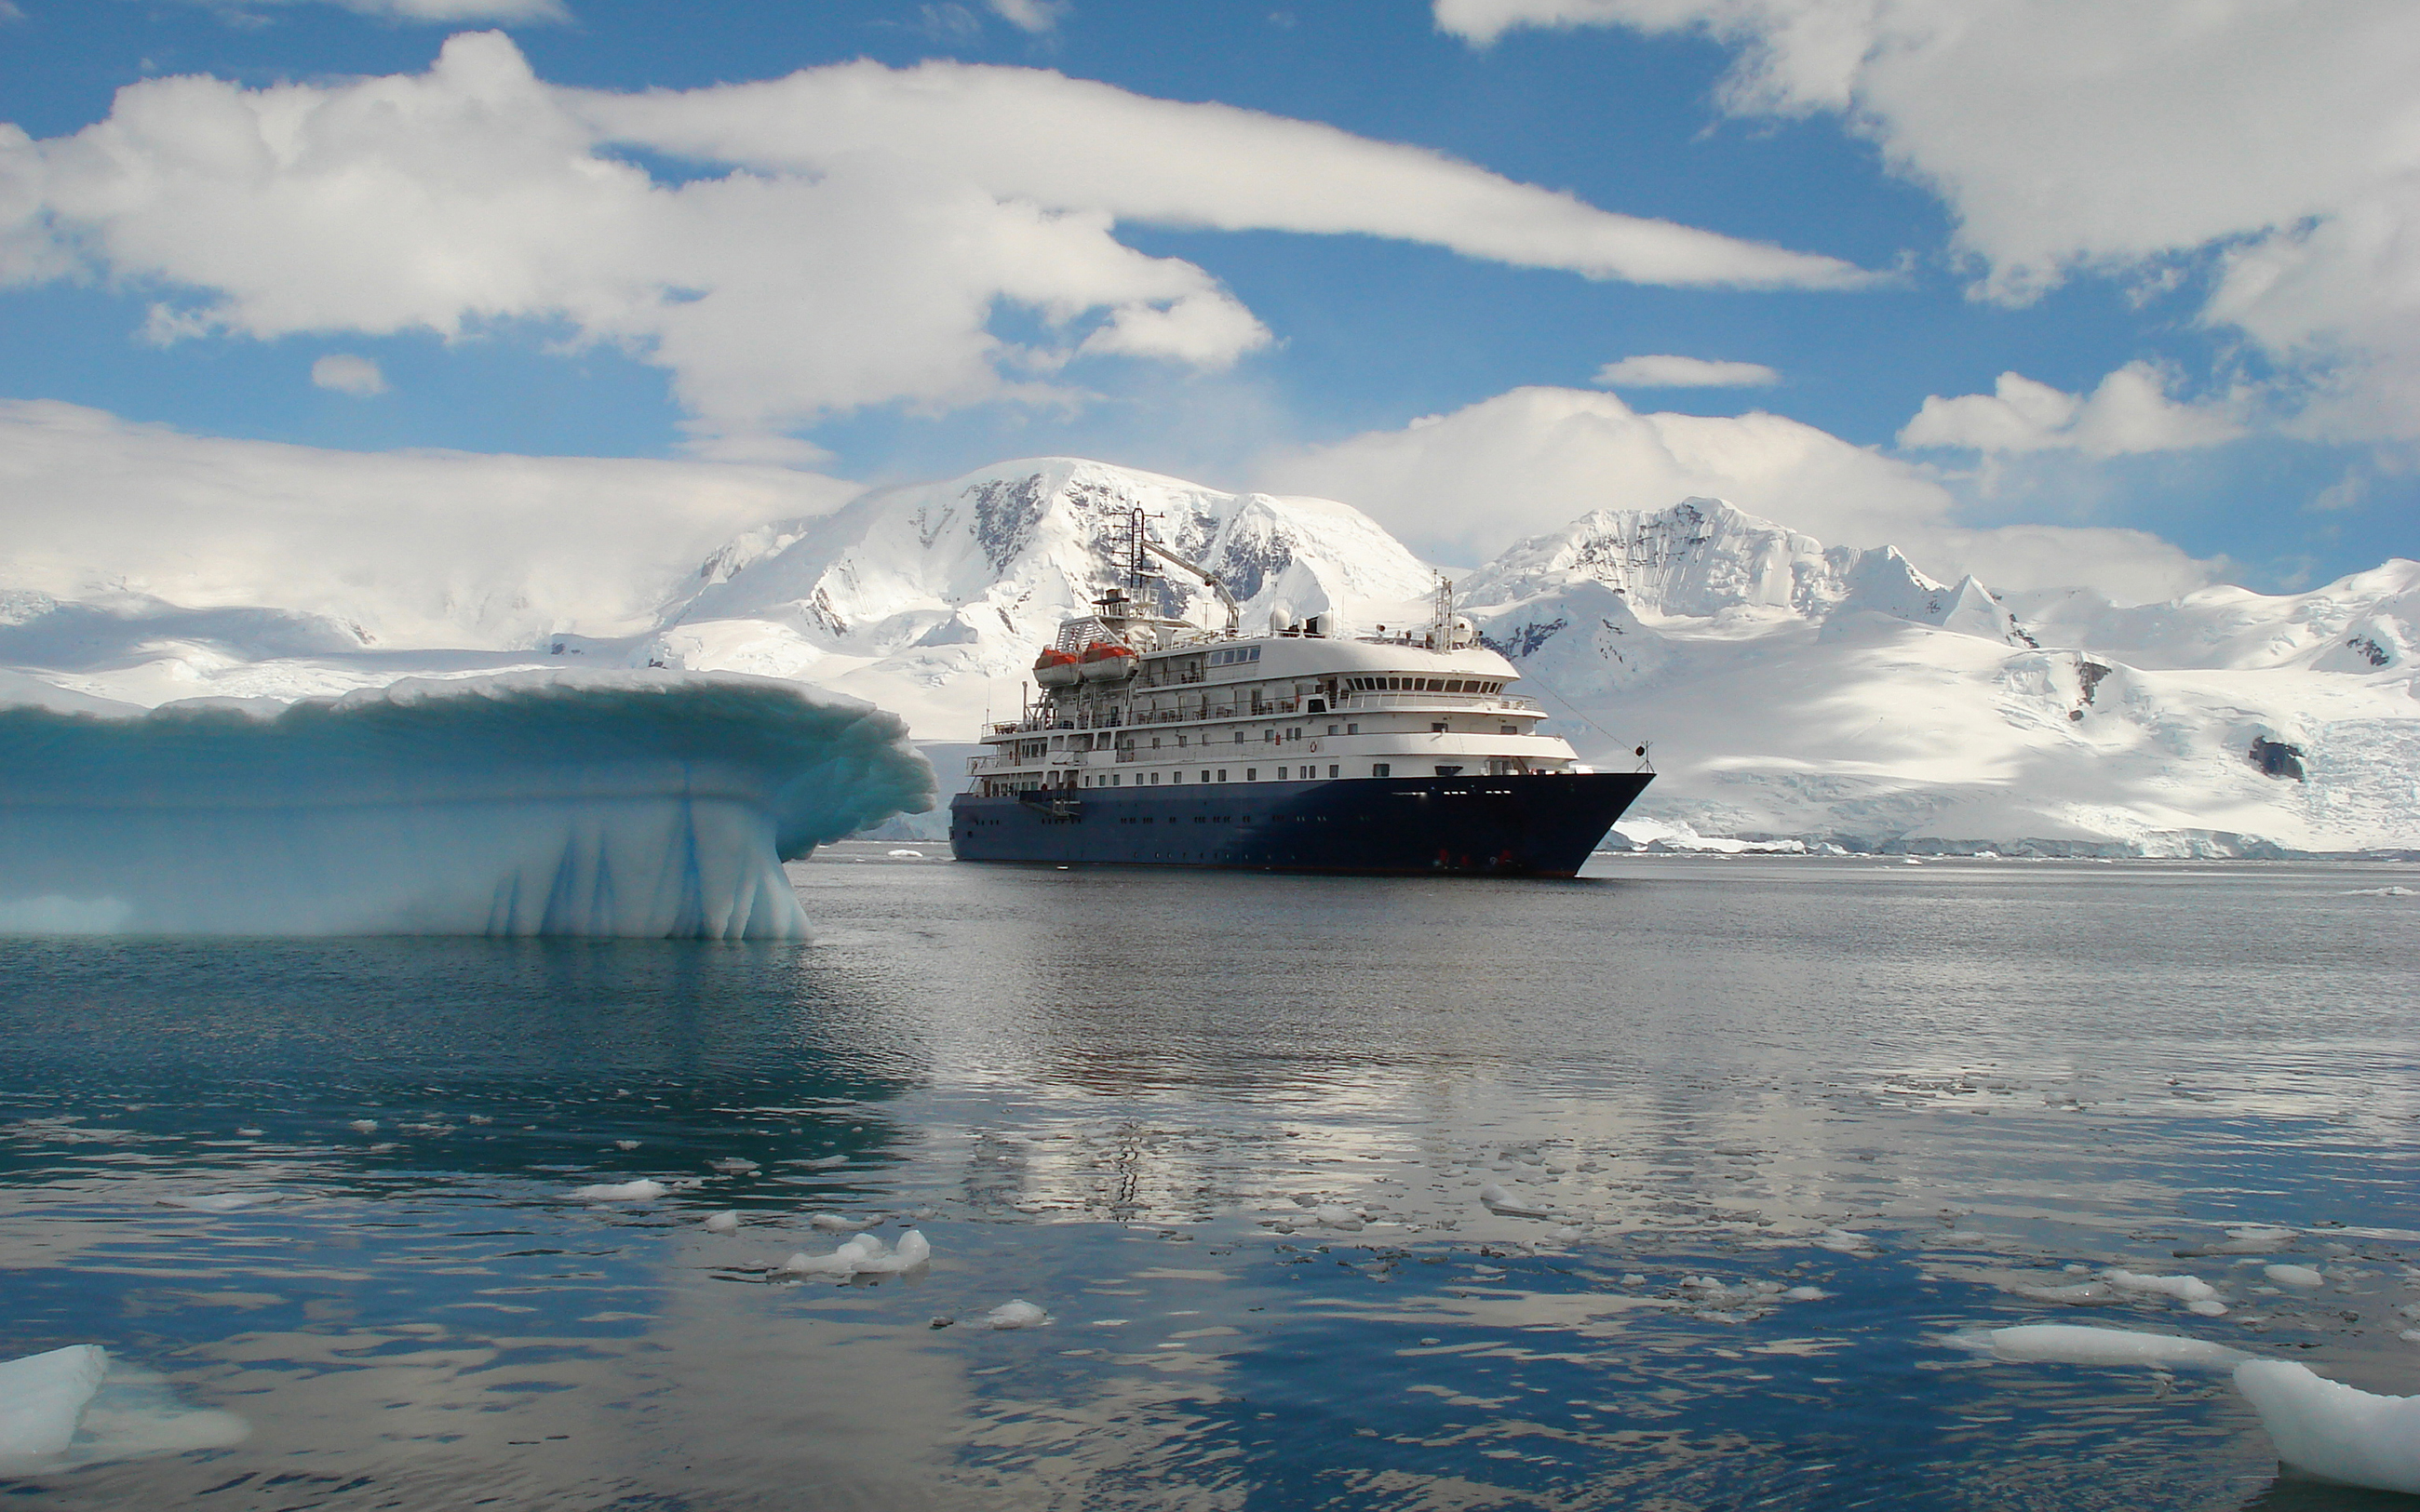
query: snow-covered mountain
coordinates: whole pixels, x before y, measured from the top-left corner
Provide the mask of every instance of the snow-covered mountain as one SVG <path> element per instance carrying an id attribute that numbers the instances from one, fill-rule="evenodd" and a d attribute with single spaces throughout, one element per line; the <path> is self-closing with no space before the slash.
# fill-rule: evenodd
<path id="1" fill-rule="evenodd" d="M 1470 580 L 1470 611 L 1485 637 L 1522 665 L 1528 689 L 1566 713 L 1562 733 L 1603 763 L 1651 741 L 1665 774 L 1641 803 L 1632 833 L 1793 839 L 1851 846 L 2176 854 L 2420 848 L 2420 563 L 2398 561 L 2305 595 L 2270 596 L 2214 587 L 2165 605 L 2119 608 L 2088 594 L 2040 594 L 2007 603 L 1971 577 L 1952 587 L 1931 580 L 1893 549 L 1832 549 L 1715 501 L 1693 500 L 1657 513 L 1593 513 L 1561 532 L 1522 543 Z"/>
<path id="2" fill-rule="evenodd" d="M 2120 606 L 2084 592 L 1999 596 L 1975 579 L 1938 583 L 1895 549 L 1834 548 L 1714 500 L 1692 499 L 1658 511 L 1599 511 L 1513 548 L 1461 583 L 1463 609 L 1514 662 L 1587 760 L 1622 765 L 1646 743 L 1662 773 L 1624 832 L 1686 845 L 1694 834 L 1875 847 L 2212 855 L 2420 849 L 2420 563 L 2397 561 L 2308 594 L 2277 596 L 2213 587 L 2164 605 Z M 1095 462 L 1049 458 L 1000 464 L 950 481 L 865 493 L 835 512 L 752 529 L 711 552 L 641 631 L 583 637 L 570 617 L 516 649 L 401 650 L 372 643 L 313 600 L 198 607 L 127 593 L 0 599 L 0 660 L 53 687 L 145 704 L 204 693 L 286 698 L 515 666 L 647 666 L 754 672 L 809 680 L 902 712 L 922 741 L 966 741 L 984 714 L 1015 707 L 1036 651 L 1103 589 L 1125 581 L 1130 512 L 1143 510 L 1157 539 L 1223 575 L 1253 628 L 1273 615 L 1324 613 L 1349 626 L 1423 617 L 1433 571 L 1365 515 L 1333 501 L 1231 494 Z M 1167 611 L 1215 624 L 1220 612 L 1202 587 L 1168 573 L 1144 589 Z"/>
<path id="3" fill-rule="evenodd" d="M 1009 462 L 946 482 L 871 493 L 831 517 L 770 527 L 736 542 L 705 563 L 696 591 L 673 607 L 645 653 L 668 665 L 752 671 L 810 679 L 907 714 L 920 733 L 962 737 L 983 707 L 1014 708 L 1037 652 L 1105 590 L 1126 582 L 1129 519 L 1140 509 L 1156 539 L 1221 576 L 1250 627 L 1265 625 L 1272 613 L 1353 617 L 1426 595 L 1433 572 L 1365 515 L 1332 501 L 1221 493 L 1179 480 L 1070 458 Z M 1161 611 L 1207 624 L 1224 623 L 1209 591 L 1180 573 L 1149 579 L 1143 593 Z"/>

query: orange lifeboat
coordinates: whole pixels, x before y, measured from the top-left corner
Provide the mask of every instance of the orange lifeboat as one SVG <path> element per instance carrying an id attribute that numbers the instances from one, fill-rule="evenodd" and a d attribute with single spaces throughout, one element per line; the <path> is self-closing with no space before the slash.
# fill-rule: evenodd
<path id="1" fill-rule="evenodd" d="M 1140 666 L 1135 653 L 1128 647 L 1108 642 L 1096 641 L 1087 647 L 1079 658 L 1079 674 L 1085 682 L 1114 682 L 1131 677 Z"/>
<path id="2" fill-rule="evenodd" d="M 1038 685 L 1053 687 L 1071 686 L 1079 679 L 1078 659 L 1075 655 L 1055 649 L 1044 649 L 1033 665 L 1033 674 Z"/>

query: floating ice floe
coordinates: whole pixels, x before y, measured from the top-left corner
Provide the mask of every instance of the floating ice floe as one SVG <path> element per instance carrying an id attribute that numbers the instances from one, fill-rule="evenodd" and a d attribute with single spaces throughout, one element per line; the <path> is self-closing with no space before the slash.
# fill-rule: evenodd
<path id="1" fill-rule="evenodd" d="M 250 1138 L 263 1137 L 264 1132 L 261 1128 L 254 1127 L 239 1127 L 235 1132 L 239 1136 Z"/>
<path id="2" fill-rule="evenodd" d="M 0 1364 L 0 1467 L 62 1465 L 230 1445 L 249 1437 L 249 1425 L 231 1412 L 186 1408 L 160 1374 L 113 1362 L 99 1345 L 79 1345 Z"/>
<path id="3" fill-rule="evenodd" d="M 860 1233 L 825 1256 L 811 1256 L 802 1252 L 794 1254 L 772 1273 L 775 1276 L 825 1274 L 844 1277 L 863 1274 L 890 1274 L 905 1273 L 928 1262 L 932 1254 L 929 1242 L 918 1230 L 910 1229 L 902 1234 L 895 1251 L 890 1250 L 876 1235 Z"/>
<path id="4" fill-rule="evenodd" d="M 1811 1242 L 1817 1246 L 1840 1253 L 1860 1256 L 1871 1256 L 1874 1252 L 1874 1243 L 1869 1235 L 1832 1227 L 1812 1238 Z"/>
<path id="5" fill-rule="evenodd" d="M 222 1213 L 239 1211 L 276 1200 L 272 1195 L 227 1193 L 165 1196 L 158 1199 L 159 1205 L 211 1213 Z"/>
<path id="6" fill-rule="evenodd" d="M 2306 1288 L 2317 1288 L 2322 1287 L 2325 1281 L 2324 1273 L 2317 1268 L 2293 1264 L 2270 1264 L 2264 1267 L 2264 1274 L 2271 1280 L 2286 1286 Z"/>
<path id="7" fill-rule="evenodd" d="M 2086 1365 L 2216 1368 L 2233 1365 L 2249 1358 L 2242 1351 L 2211 1341 L 2144 1332 L 2065 1324 L 2030 1324 L 1954 1334 L 1947 1342 L 2006 1361 Z"/>
<path id="8" fill-rule="evenodd" d="M 1050 1321 L 1049 1315 L 1041 1307 L 1018 1298 L 999 1305 L 986 1314 L 982 1320 L 983 1326 L 997 1330 L 1009 1330 L 1046 1325 Z"/>
<path id="9" fill-rule="evenodd" d="M 349 1122 L 348 1127 L 357 1133 L 367 1134 L 376 1132 L 380 1126 L 377 1120 L 368 1119 L 358 1119 Z"/>
<path id="10" fill-rule="evenodd" d="M 1540 1219 L 1553 1217 L 1553 1211 L 1537 1198 L 1491 1181 L 1481 1185 L 1479 1196 L 1481 1203 L 1497 1215 Z"/>
<path id="11" fill-rule="evenodd" d="M 2252 1255 L 2275 1253 L 2294 1247 L 2299 1237 L 2295 1230 L 2267 1226 L 2228 1227 L 2226 1240 L 2219 1242 L 2179 1249 L 2173 1253 L 2180 1257 Z"/>
<path id="12" fill-rule="evenodd" d="M 726 1157 L 714 1160 L 708 1163 L 712 1169 L 724 1174 L 744 1174 L 760 1170 L 760 1165 L 754 1161 L 736 1157 Z"/>
<path id="13" fill-rule="evenodd" d="M 2228 1310 L 2212 1286 L 2197 1277 L 2187 1275 L 2161 1276 L 2144 1274 L 2111 1267 L 2102 1273 L 2102 1279 L 2120 1289 L 2172 1297 L 2185 1304 L 2189 1310 L 2206 1316 L 2222 1316 Z"/>
<path id="14" fill-rule="evenodd" d="M 2058 1286 L 2015 1285 L 2011 1288 L 2015 1293 L 2034 1301 L 2062 1304 L 2078 1305 L 2110 1303 L 2118 1300 L 2118 1289 L 2103 1280 Z"/>
<path id="15" fill-rule="evenodd" d="M 2350 889 L 2341 894 L 2345 896 L 2397 898 L 2420 896 L 2420 890 L 2396 885 L 2390 885 L 2377 887 Z"/>
<path id="16" fill-rule="evenodd" d="M 895 858 L 924 858 L 923 853 L 918 850 L 906 848 L 897 848 L 887 851 L 888 856 Z"/>
<path id="17" fill-rule="evenodd" d="M 641 1179 L 628 1182 L 597 1184 L 577 1188 L 570 1195 L 573 1199 L 591 1202 L 652 1201 L 666 1195 L 668 1189 L 663 1183 L 648 1179 Z"/>
<path id="18" fill-rule="evenodd" d="M 739 1213 L 736 1211 L 727 1211 L 709 1215 L 703 1222 L 702 1226 L 706 1231 L 713 1233 L 729 1233 L 737 1231 L 740 1225 Z"/>
<path id="19" fill-rule="evenodd" d="M 815 1229 L 832 1232 L 856 1232 L 873 1227 L 879 1219 L 855 1219 L 838 1213 L 824 1211 L 811 1214 L 807 1221 Z"/>
<path id="20" fill-rule="evenodd" d="M 641 1141 L 633 1139 L 617 1139 L 613 1141 L 616 1148 L 625 1151 L 634 1150 L 640 1148 Z"/>
<path id="21" fill-rule="evenodd" d="M 2256 1409 L 2282 1461 L 2305 1472 L 2351 1486 L 2420 1495 L 2420 1397 L 2381 1396 L 2323 1379 L 2298 1363 L 2256 1360 L 2236 1366 L 2235 1383 Z"/>
<path id="22" fill-rule="evenodd" d="M 108 1356 L 100 1346 L 86 1344 L 69 1347 L 0 1364 L 0 1460 L 60 1455 L 70 1446 L 88 1402 L 108 1371 Z"/>

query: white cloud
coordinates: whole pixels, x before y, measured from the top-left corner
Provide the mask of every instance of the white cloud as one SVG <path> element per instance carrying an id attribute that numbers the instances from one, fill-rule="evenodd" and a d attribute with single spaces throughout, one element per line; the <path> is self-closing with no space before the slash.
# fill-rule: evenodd
<path id="1" fill-rule="evenodd" d="M 2072 394 L 2009 371 L 1999 376 L 1993 395 L 1929 396 L 1897 439 L 1903 447 L 1971 449 L 1990 453 L 2071 449 L 2097 457 L 2195 448 L 2221 443 L 2245 434 L 2241 424 L 2218 408 L 2180 404 L 2166 396 L 2164 375 L 2151 363 L 2135 362 L 2108 374 L 2089 395 Z"/>
<path id="2" fill-rule="evenodd" d="M 2209 580 L 2210 571 L 2169 544 L 2137 531 L 2042 526 L 1978 530 L 1957 523 L 1953 496 L 1926 471 L 1786 418 L 1761 412 L 1728 418 L 1636 412 L 1610 393 L 1525 387 L 1453 412 L 1270 458 L 1259 469 L 1254 487 L 1342 499 L 1447 560 L 1483 561 L 1521 537 L 1559 527 L 1590 509 L 1661 509 L 1690 496 L 1714 496 L 1833 545 L 1897 545 L 1935 576 L 1973 572 L 1997 589 L 2088 585 L 2128 602 L 2164 598 Z"/>
<path id="3" fill-rule="evenodd" d="M 1219 369 L 1271 339 L 1257 318 L 1199 266 L 1140 253 L 1115 239 L 1117 220 L 1404 237 L 1509 261 L 1612 276 L 1699 284 L 1854 285 L 1866 276 L 1838 262 L 1604 211 L 1432 153 L 1229 107 L 1165 102 L 1045 71 L 933 63 L 905 71 L 857 62 L 757 85 L 627 96 L 551 88 L 500 32 L 455 36 L 427 74 L 253 89 L 204 76 L 149 80 L 120 91 L 110 117 L 71 136 L 38 143 L 0 127 L 0 277 L 46 278 L 74 266 L 169 289 L 149 325 L 155 338 L 427 330 L 453 338 L 517 320 L 568 324 L 580 343 L 613 342 L 666 369 L 701 438 L 769 435 L 861 406 L 900 402 L 935 409 L 1019 396 L 1064 400 L 1067 391 L 1033 381 L 1079 354 L 1116 354 Z M 730 171 L 670 184 L 613 152 L 624 146 L 685 155 Z M 993 333 L 1002 306 L 1038 316 L 1045 334 L 1026 347 Z"/>
<path id="4" fill-rule="evenodd" d="M 353 354 L 329 354 L 317 360 L 310 370 L 311 381 L 318 387 L 361 397 L 368 397 L 386 392 L 387 386 L 379 364 L 371 359 Z"/>
<path id="5" fill-rule="evenodd" d="M 1516 182 L 1426 148 L 1372 141 L 1323 125 L 1219 104 L 1165 101 L 1045 70 L 930 62 L 902 71 L 864 61 L 799 72 L 779 80 L 675 93 L 582 96 L 583 113 L 608 139 L 705 161 L 772 171 L 822 173 L 866 152 L 893 153 L 980 186 L 987 193 L 1048 208 L 1176 226 L 1382 236 L 1439 245 L 1469 256 L 1644 283 L 1703 286 L 1850 288 L 1873 279 L 1847 263 L 1595 208 L 1569 194 Z"/>
<path id="6" fill-rule="evenodd" d="M 1780 376 L 1776 370 L 1763 364 L 1671 355 L 1635 355 L 1603 365 L 1592 380 L 1605 387 L 1683 388 L 1770 386 L 1778 383 Z"/>
<path id="7" fill-rule="evenodd" d="M 0 490 L 8 500 L 8 550 L 0 588 L 78 599 L 133 592 L 195 609 L 266 605 L 361 624 L 387 646 L 520 648 L 556 629 L 609 636 L 644 630 L 667 597 L 734 535 L 769 521 L 829 512 L 856 492 L 857 486 L 786 469 L 691 462 L 400 452 L 363 454 L 185 435 L 65 403 L 0 401 Z"/>
<path id="8" fill-rule="evenodd" d="M 2169 257 L 2215 248 L 2222 276 L 2203 317 L 2248 332 L 2275 358 L 2307 365 L 2317 383 L 2302 428 L 2334 437 L 2420 435 L 2420 8 L 2404 0 L 1435 0 L 1438 25 L 1482 44 L 1517 26 L 1623 25 L 1650 34 L 1699 30 L 1740 49 L 1722 100 L 1736 113 L 1837 111 L 1879 144 L 1893 169 L 1937 191 L 1957 220 L 1957 248 L 1978 260 L 1987 295 L 2023 301 L 2078 270 L 2155 273 Z"/>
<path id="9" fill-rule="evenodd" d="M 1051 31 L 1072 8 L 1065 0 L 988 0 L 992 10 L 1012 24 L 1029 33 L 1037 34 Z"/>

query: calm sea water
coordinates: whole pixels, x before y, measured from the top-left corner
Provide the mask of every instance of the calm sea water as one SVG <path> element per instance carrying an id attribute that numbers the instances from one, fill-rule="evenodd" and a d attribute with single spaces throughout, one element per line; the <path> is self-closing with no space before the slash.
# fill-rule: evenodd
<path id="1" fill-rule="evenodd" d="M 2420 900 L 2363 890 L 2420 886 L 2420 868 L 1605 858 L 1561 885 L 984 869 L 849 844 L 791 870 L 819 934 L 806 946 L 447 941 L 0 943 L 0 1358 L 96 1341 L 148 1392 L 114 1419 L 232 1412 L 248 1438 L 183 1452 L 103 1433 L 68 1467 L 0 1477 L 25 1507 L 1788 1507 L 2348 1509 L 2411 1503 L 2279 1477 L 2258 1422 L 2224 1376 L 1999 1362 L 1949 1342 L 1962 1331 L 2049 1320 L 2194 1335 L 2290 1359 L 2374 1391 L 2420 1392 Z M 768 1280 L 768 1268 L 843 1241 L 818 1212 L 927 1236 L 932 1264 L 902 1277 Z M 2203 1317 L 2157 1293 L 2091 1307 L 2027 1298 L 2105 1268 L 2208 1279 L 2229 1311 Z M 2195 1255 L 2246 1225 L 2295 1230 L 2286 1255 Z M 647 1178 L 672 1188 L 656 1201 L 582 1202 L 573 1189 Z M 2271 1285 L 2277 1259 L 2323 1269 L 2319 1291 Z M 1012 1299 L 1047 1310 L 1047 1325 L 984 1327 Z M 1488 1187 L 1544 1218 L 1492 1211 Z"/>

